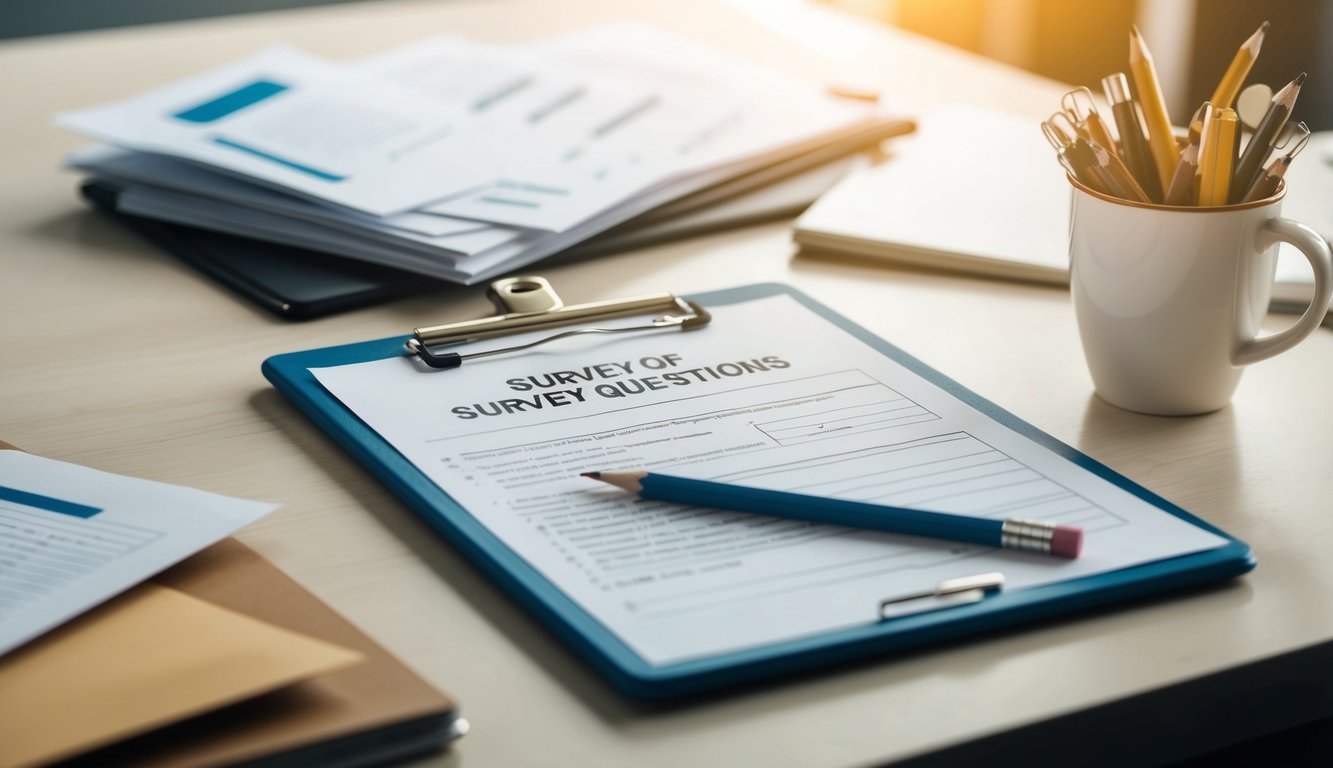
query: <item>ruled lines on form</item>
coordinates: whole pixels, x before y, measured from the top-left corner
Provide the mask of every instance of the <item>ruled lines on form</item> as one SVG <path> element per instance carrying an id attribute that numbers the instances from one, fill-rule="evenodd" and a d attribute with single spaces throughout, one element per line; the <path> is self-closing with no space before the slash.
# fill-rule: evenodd
<path id="1" fill-rule="evenodd" d="M 946 433 L 899 443 L 881 445 L 809 459 L 763 465 L 708 479 L 804 493 L 987 517 L 1028 517 L 1081 526 L 1090 532 L 1124 526 L 1125 520 L 966 433 Z M 605 573 L 704 565 L 717 560 L 800 545 L 815 539 L 847 535 L 851 529 L 786 519 L 640 500 L 627 509 L 614 494 L 567 493 L 534 495 L 510 504 L 513 511 L 529 520 L 571 553 L 587 558 Z M 885 547 L 876 558 L 885 563 L 902 554 L 913 554 L 910 567 L 920 567 L 920 550 L 913 546 Z M 934 554 L 951 558 L 968 547 L 956 545 Z"/>
<path id="2" fill-rule="evenodd" d="M 964 431 L 938 434 L 899 443 L 891 443 L 810 459 L 749 469 L 710 479 L 740 484 L 753 484 L 811 495 L 837 497 L 882 504 L 989 517 L 1021 516 L 1080 526 L 1095 530 L 1125 524 L 1119 517 Z M 817 482 L 786 479 L 807 477 L 810 471 L 819 475 Z"/>
<path id="3" fill-rule="evenodd" d="M 396 359 L 313 370 L 321 384 L 394 446 L 512 551 L 652 664 L 664 664 L 880 621 L 878 607 L 886 596 L 915 593 L 957 577 L 1002 570 L 1007 591 L 1017 591 L 1220 545 L 1224 542 L 1114 484 L 1014 419 L 992 415 L 914 362 L 895 360 L 784 294 L 712 308 L 714 321 L 700 332 L 554 347 L 541 355 L 497 357 L 449 379 L 426 375 Z M 1027 517 L 1080 525 L 1089 534 L 1085 553 L 1078 560 L 645 499 L 579 476 L 586 471 L 627 469 L 990 518 Z M 558 398 L 534 396 L 535 389 L 567 391 Z M 772 365 L 740 365 L 736 361 L 777 361 Z"/>
<path id="4" fill-rule="evenodd" d="M 104 564 L 126 556 L 160 538 L 162 534 L 129 526 L 70 516 L 67 520 L 53 514 L 29 510 L 17 504 L 0 503 L 0 620 L 21 605 L 69 585 L 97 570 Z"/>
<path id="5" fill-rule="evenodd" d="M 218 540 L 273 509 L 275 505 L 234 499 L 193 489 L 122 476 L 15 451 L 0 451 L 0 656 Z"/>

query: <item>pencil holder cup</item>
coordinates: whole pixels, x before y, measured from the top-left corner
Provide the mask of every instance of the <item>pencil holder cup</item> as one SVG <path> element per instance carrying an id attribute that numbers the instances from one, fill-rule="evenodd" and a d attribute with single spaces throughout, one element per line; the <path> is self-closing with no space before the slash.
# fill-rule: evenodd
<path id="1" fill-rule="evenodd" d="M 1228 404 L 1245 366 L 1290 349 L 1319 327 L 1329 304 L 1333 272 L 1328 243 L 1310 227 L 1280 216 L 1284 187 L 1269 199 L 1227 206 L 1181 207 L 1134 203 L 1099 194 L 1070 179 L 1073 190 L 1070 229 L 1071 291 L 1086 360 L 1098 395 L 1115 406 L 1147 414 L 1186 415 L 1212 412 Z M 1315 278 L 1314 301 L 1296 323 L 1282 332 L 1259 338 L 1260 324 L 1266 314 L 1272 290 L 1279 242 L 1296 246 L 1310 262 Z"/>

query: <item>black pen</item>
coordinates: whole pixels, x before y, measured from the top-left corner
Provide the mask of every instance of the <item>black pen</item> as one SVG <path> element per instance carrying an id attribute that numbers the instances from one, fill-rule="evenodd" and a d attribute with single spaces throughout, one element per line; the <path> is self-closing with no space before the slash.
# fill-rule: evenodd
<path id="1" fill-rule="evenodd" d="M 1149 197 L 1154 202 L 1163 202 L 1163 193 L 1160 180 L 1137 106 L 1132 99 L 1127 78 L 1123 73 L 1116 73 L 1102 79 L 1104 92 L 1111 105 L 1111 110 L 1118 131 L 1126 165 Z"/>

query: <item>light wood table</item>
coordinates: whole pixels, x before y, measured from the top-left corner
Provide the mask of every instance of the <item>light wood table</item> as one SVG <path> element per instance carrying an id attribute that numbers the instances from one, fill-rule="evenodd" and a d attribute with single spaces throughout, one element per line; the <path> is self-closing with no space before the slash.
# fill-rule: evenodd
<path id="1" fill-rule="evenodd" d="M 255 310 L 85 208 L 76 197 L 76 178 L 57 169 L 62 154 L 81 142 L 49 124 L 50 114 L 129 94 L 233 59 L 279 39 L 330 57 L 355 57 L 436 33 L 461 33 L 496 42 L 520 41 L 613 17 L 642 16 L 806 78 L 875 78 L 901 108 L 917 115 L 946 100 L 961 100 L 1040 117 L 1054 109 L 1060 86 L 924 40 L 787 3 L 732 2 L 721 6 L 661 2 L 458 0 L 446 3 L 380 2 L 7 42 L 0 46 L 0 103 L 4 104 L 0 205 L 0 437 L 35 453 L 147 478 L 282 503 L 281 509 L 240 536 L 461 701 L 475 731 L 439 762 L 483 766 L 858 766 L 903 759 L 1065 762 L 1074 749 L 1084 764 L 1149 763 L 1196 752 L 1333 712 L 1333 509 L 1332 333 L 1323 329 L 1297 349 L 1248 371 L 1232 406 L 1212 415 L 1182 419 L 1151 418 L 1116 410 L 1093 396 L 1065 291 L 927 273 L 794 253 L 787 224 L 767 225 L 542 271 L 571 302 L 666 289 L 689 293 L 770 279 L 793 284 L 1032 423 L 1251 543 L 1261 564 L 1251 575 L 1219 587 L 1143 602 L 670 707 L 643 706 L 618 696 L 272 389 L 259 374 L 261 360 L 277 353 L 405 333 L 415 325 L 476 317 L 491 311 L 480 289 L 458 289 L 309 323 L 284 323 Z"/>

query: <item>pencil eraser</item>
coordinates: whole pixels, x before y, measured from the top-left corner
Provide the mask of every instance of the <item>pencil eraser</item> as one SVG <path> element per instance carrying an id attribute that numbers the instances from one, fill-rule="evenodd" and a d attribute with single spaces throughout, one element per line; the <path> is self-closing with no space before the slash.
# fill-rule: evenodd
<path id="1" fill-rule="evenodd" d="M 1057 525 L 1052 535 L 1049 552 L 1053 555 L 1069 558 L 1077 558 L 1081 552 L 1084 536 L 1083 530 L 1077 527 L 1061 525 Z"/>

